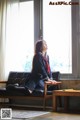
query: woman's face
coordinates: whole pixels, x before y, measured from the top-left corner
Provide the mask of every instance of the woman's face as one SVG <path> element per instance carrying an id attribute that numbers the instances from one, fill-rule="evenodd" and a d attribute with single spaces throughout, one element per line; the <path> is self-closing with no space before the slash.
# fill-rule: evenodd
<path id="1" fill-rule="evenodd" d="M 43 51 L 45 51 L 46 52 L 48 48 L 47 45 L 47 44 L 44 40 L 43 42 Z"/>

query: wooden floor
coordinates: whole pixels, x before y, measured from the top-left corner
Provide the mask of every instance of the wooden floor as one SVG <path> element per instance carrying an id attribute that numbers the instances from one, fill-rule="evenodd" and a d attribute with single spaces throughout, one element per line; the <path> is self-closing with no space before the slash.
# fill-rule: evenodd
<path id="1" fill-rule="evenodd" d="M 38 117 L 29 119 L 30 120 L 80 120 L 80 110 L 76 110 L 72 109 L 66 112 L 65 113 L 63 108 L 61 109 L 59 109 L 58 112 L 54 112 L 50 109 L 45 110 L 48 111 L 49 111 L 51 112 L 46 115 L 43 115 Z M 39 110 L 38 108 L 37 110 Z M 27 120 L 27 119 L 26 118 L 26 120 Z"/>
<path id="2" fill-rule="evenodd" d="M 75 114 L 71 113 L 60 113 L 56 112 L 52 112 L 46 115 L 41 116 L 34 118 L 28 120 L 80 120 L 80 114 L 73 113 Z"/>
<path id="3" fill-rule="evenodd" d="M 54 112 L 50 109 L 45 110 L 48 111 L 49 111 L 51 112 L 45 115 L 39 116 L 34 118 L 24 119 L 27 120 L 80 120 L 80 110 L 70 110 L 66 112 L 65 113 L 63 108 L 61 111 L 61 108 L 58 112 Z M 35 109 L 37 110 L 41 110 L 42 109 Z M 14 119 L 17 120 L 22 120 L 20 119 Z M 33 110 L 34 110 L 34 109 L 33 108 Z M 44 110 L 42 110 L 42 111 L 43 111 Z"/>
<path id="4" fill-rule="evenodd" d="M 24 120 L 79 120 L 80 120 L 80 110 L 76 111 L 78 110 L 71 110 L 67 112 L 64 112 L 63 109 L 57 112 L 53 112 L 50 108 L 50 110 L 49 109 L 45 111 L 49 111 L 51 112 L 50 113 L 40 116 L 34 118 L 30 118 L 28 119 L 28 118 Z M 21 119 L 11 119 L 14 120 L 23 120 Z M 40 110 L 41 112 L 41 109 L 37 109 L 35 110 Z M 19 110 L 21 109 L 23 108 L 19 108 Z M 29 110 L 30 110 L 30 109 L 29 108 Z M 33 110 L 34 110 L 34 109 L 33 108 Z M 42 109 L 42 111 L 43 111 L 43 110 Z"/>

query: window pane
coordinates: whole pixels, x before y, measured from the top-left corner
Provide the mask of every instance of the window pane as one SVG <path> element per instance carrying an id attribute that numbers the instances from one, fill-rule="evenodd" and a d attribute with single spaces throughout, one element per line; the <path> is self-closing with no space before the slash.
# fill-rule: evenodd
<path id="1" fill-rule="evenodd" d="M 22 52 L 23 56 L 24 54 L 23 61 L 25 60 L 26 61 L 22 63 L 24 63 L 24 67 L 23 67 L 25 71 L 31 71 L 32 65 L 32 61 L 34 50 L 34 30 L 33 25 L 34 27 L 34 22 L 33 7 L 33 1 L 29 1 L 27 2 L 21 2 L 20 5 L 20 15 L 21 29 L 21 34 L 20 39 L 22 40 L 21 45 L 23 44 Z"/>
<path id="2" fill-rule="evenodd" d="M 34 51 L 34 30 L 33 26 L 34 21 L 33 8 L 33 1 L 27 1 L 29 2 L 25 1 L 27 2 L 21 2 L 18 4 L 16 3 L 11 6 L 8 7 L 7 20 L 7 36 L 6 34 L 7 38 L 6 51 L 6 71 L 31 71 L 32 65 L 32 59 Z"/>
<path id="3" fill-rule="evenodd" d="M 71 30 L 71 5 L 49 5 L 50 0 L 43 0 L 43 38 L 47 41 L 48 47 L 48 53 L 50 57 L 50 62 L 52 71 L 60 71 L 62 73 L 72 73 L 72 42 L 71 33 L 72 35 Z M 55 0 L 53 0 L 53 2 L 58 2 Z M 69 2 L 69 0 L 66 1 Z"/>

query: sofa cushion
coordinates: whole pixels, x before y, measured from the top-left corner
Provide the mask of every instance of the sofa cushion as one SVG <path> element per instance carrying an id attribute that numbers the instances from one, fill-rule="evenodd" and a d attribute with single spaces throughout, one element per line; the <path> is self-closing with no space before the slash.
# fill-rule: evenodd
<path id="1" fill-rule="evenodd" d="M 7 85 L 6 89 L 7 93 L 7 95 L 20 95 L 18 96 L 23 95 L 29 95 L 28 91 L 24 88 L 26 87 L 20 86 L 18 85 L 20 84 L 15 83 L 17 84 L 11 84 Z"/>
<path id="2" fill-rule="evenodd" d="M 4 96 L 7 95 L 6 90 L 6 88 L 0 88 L 0 96 Z"/>
<path id="3" fill-rule="evenodd" d="M 7 95 L 12 96 L 25 96 L 29 95 L 24 88 L 19 88 L 21 89 L 16 89 L 12 90 L 8 91 L 10 90 L 7 90 Z"/>
<path id="4" fill-rule="evenodd" d="M 16 86 L 19 86 L 19 84 L 17 83 L 13 84 L 9 84 L 6 86 L 6 90 L 14 90 Z"/>

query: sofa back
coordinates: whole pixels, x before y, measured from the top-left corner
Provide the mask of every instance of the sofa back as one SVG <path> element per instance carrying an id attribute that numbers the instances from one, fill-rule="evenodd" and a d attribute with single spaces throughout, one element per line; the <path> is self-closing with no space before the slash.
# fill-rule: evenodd
<path id="1" fill-rule="evenodd" d="M 11 72 L 10 71 L 7 83 L 7 85 L 10 84 L 19 84 L 19 86 L 24 86 L 25 85 L 25 81 L 27 81 L 28 80 L 31 73 L 29 72 L 13 72 L 15 71 Z"/>
<path id="2" fill-rule="evenodd" d="M 29 72 L 15 72 L 13 71 L 9 73 L 8 82 L 7 80 L 7 85 L 12 84 L 19 84 L 19 86 L 25 86 L 25 80 L 27 82 L 29 79 L 31 73 Z M 60 79 L 60 73 L 58 72 L 54 72 L 52 73 L 53 79 L 58 80 Z"/>
<path id="3" fill-rule="evenodd" d="M 60 72 L 58 71 L 56 72 L 52 72 L 52 75 L 53 79 L 57 81 L 60 80 Z"/>

